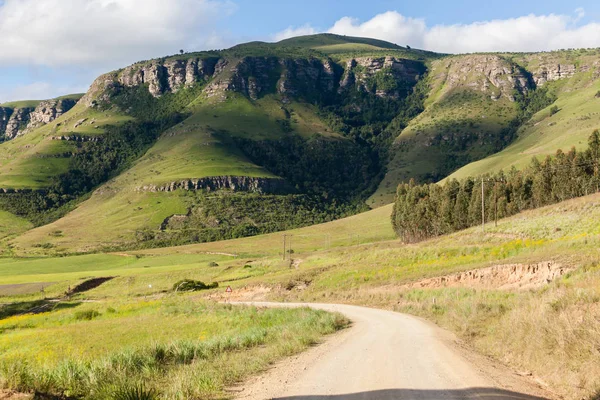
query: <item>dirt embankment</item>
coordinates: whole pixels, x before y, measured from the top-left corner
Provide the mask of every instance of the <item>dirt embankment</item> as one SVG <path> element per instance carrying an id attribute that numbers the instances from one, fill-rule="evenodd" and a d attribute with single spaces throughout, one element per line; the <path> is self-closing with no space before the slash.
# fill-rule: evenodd
<path id="1" fill-rule="evenodd" d="M 572 270 L 572 268 L 566 267 L 552 261 L 546 261 L 542 262 L 529 264 L 516 264 L 498 265 L 486 268 L 471 270 L 423 280 L 404 286 L 410 288 L 429 288 L 452 287 L 462 287 L 492 289 L 528 289 L 540 287 L 548 283 Z"/>

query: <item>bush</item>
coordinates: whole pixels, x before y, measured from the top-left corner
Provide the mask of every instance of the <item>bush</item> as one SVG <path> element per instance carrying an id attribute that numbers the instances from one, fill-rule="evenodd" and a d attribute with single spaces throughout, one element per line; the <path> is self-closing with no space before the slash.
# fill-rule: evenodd
<path id="1" fill-rule="evenodd" d="M 214 262 L 209 262 L 208 265 L 210 267 L 218 267 L 219 265 L 218 263 Z"/>
<path id="2" fill-rule="evenodd" d="M 209 283 L 211 284 L 206 284 L 201 281 L 197 281 L 189 279 L 185 279 L 175 283 L 173 286 L 173 290 L 177 292 L 178 291 L 195 291 L 211 289 L 217 288 L 219 286 L 217 282 Z"/>
<path id="3" fill-rule="evenodd" d="M 555 105 L 551 107 L 550 110 L 551 115 L 553 115 L 559 112 L 560 111 L 558 107 L 558 106 Z"/>
<path id="4" fill-rule="evenodd" d="M 101 313 L 95 310 L 87 310 L 85 311 L 79 311 L 75 312 L 74 317 L 77 320 L 88 320 L 88 321 L 96 318 L 101 315 Z"/>

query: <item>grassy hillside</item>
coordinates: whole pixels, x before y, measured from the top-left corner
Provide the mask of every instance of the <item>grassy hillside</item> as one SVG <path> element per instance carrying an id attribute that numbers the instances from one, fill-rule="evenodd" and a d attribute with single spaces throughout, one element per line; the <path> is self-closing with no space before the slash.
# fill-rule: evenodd
<path id="1" fill-rule="evenodd" d="M 443 178 L 458 167 L 494 153 L 508 139 L 504 137 L 504 130 L 517 115 L 519 106 L 514 102 L 513 92 L 518 90 L 520 74 L 511 64 L 496 56 L 473 55 L 444 58 L 431 63 L 427 80 L 428 92 L 424 112 L 412 120 L 397 136 L 392 147 L 392 155 L 387 167 L 387 172 L 378 189 L 369 200 L 369 205 L 378 206 L 392 202 L 398 183 L 414 179 L 418 181 L 436 181 Z"/>
<path id="2" fill-rule="evenodd" d="M 496 172 L 502 169 L 506 171 L 513 166 L 519 169 L 529 164 L 533 156 L 537 157 L 541 160 L 548 155 L 554 155 L 557 149 L 567 151 L 572 147 L 583 150 L 587 145 L 587 138 L 592 131 L 600 127 L 600 115 L 598 111 L 600 100 L 596 95 L 600 90 L 600 81 L 593 78 L 593 71 L 578 74 L 571 78 L 546 84 L 550 91 L 556 95 L 557 99 L 553 106 L 558 107 L 558 112 L 552 113 L 550 106 L 535 114 L 530 121 L 519 130 L 517 139 L 510 146 L 498 153 L 484 159 L 465 166 L 452 174 L 449 178 L 460 178 L 479 175 L 483 173 Z"/>
<path id="3" fill-rule="evenodd" d="M 365 205 L 380 206 L 391 203 L 398 183 L 410 180 L 439 181 L 455 171 L 456 178 L 527 163 L 531 155 L 551 154 L 558 148 L 582 145 L 599 117 L 594 109 L 598 87 L 595 52 L 570 52 L 539 54 L 485 54 L 447 56 L 411 49 L 376 40 L 325 34 L 295 38 L 276 43 L 251 42 L 221 51 L 183 54 L 141 62 L 98 78 L 80 104 L 54 122 L 0 145 L 0 189 L 45 191 L 35 195 L 9 194 L 4 210 L 41 226 L 11 241 L 17 253 L 56 254 L 103 249 L 162 246 L 237 237 L 327 221 L 365 209 Z M 217 194 L 170 190 L 183 181 L 222 176 L 285 180 L 287 197 L 252 196 L 224 191 Z M 548 106 L 529 119 L 537 94 L 557 97 L 555 114 Z"/>
<path id="4" fill-rule="evenodd" d="M 89 109 L 81 105 L 76 105 L 72 110 L 50 123 L 16 139 L 0 144 L 0 187 L 14 189 L 39 189 L 48 187 L 52 180 L 59 175 L 68 171 L 72 153 L 78 148 L 75 141 L 53 140 L 54 137 L 75 135 L 85 137 L 90 137 L 102 135 L 107 125 L 118 125 L 132 118 L 122 114 L 111 112 L 101 112 Z M 76 127 L 77 122 L 84 119 L 87 121 Z"/>
<path id="5" fill-rule="evenodd" d="M 15 240 L 15 250 L 64 252 L 69 251 L 88 251 L 103 246 L 114 246 L 134 242 L 142 229 L 157 231 L 166 218 L 173 215 L 185 215 L 195 202 L 194 197 L 184 191 L 153 193 L 139 189 L 146 185 L 160 185 L 183 180 L 217 176 L 238 176 L 264 178 L 277 178 L 274 174 L 248 160 L 244 155 L 229 139 L 237 137 L 255 140 L 276 140 L 292 134 L 307 138 L 317 135 L 334 140 L 343 140 L 339 134 L 333 132 L 317 117 L 313 106 L 299 103 L 287 104 L 290 121 L 289 127 L 280 123 L 287 118 L 279 102 L 269 96 L 252 103 L 244 97 L 233 94 L 216 106 L 213 99 L 197 99 L 187 109 L 191 116 L 161 135 L 160 139 L 137 161 L 127 170 L 98 189 L 91 197 L 62 219 L 31 231 Z"/>
<path id="6" fill-rule="evenodd" d="M 17 235 L 26 231 L 32 228 L 32 224 L 28 221 L 13 214 L 4 211 L 0 211 L 0 241 L 8 236 Z"/>

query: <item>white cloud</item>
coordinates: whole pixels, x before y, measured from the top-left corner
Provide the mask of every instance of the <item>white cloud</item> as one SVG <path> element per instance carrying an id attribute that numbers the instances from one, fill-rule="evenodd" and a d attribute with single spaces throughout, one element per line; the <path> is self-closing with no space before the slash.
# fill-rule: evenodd
<path id="1" fill-rule="evenodd" d="M 279 32 L 272 36 L 275 41 L 279 41 L 290 38 L 300 36 L 311 35 L 319 32 L 309 24 L 306 24 L 302 26 L 297 28 L 291 26 L 280 32 Z"/>
<path id="2" fill-rule="evenodd" d="M 423 45 L 423 38 L 427 31 L 426 22 L 422 19 L 417 19 L 406 17 L 394 11 L 389 11 L 385 13 L 380 14 L 365 22 L 361 23 L 357 20 L 349 17 L 345 17 L 337 21 L 329 30 L 330 33 L 342 34 L 352 36 L 368 37 L 391 41 L 398 44 L 403 45 L 407 44 L 416 47 Z"/>
<path id="3" fill-rule="evenodd" d="M 575 11 L 575 16 L 559 15 L 529 15 L 516 18 L 478 22 L 466 24 L 427 26 L 425 20 L 406 17 L 394 11 L 379 14 L 364 23 L 349 17 L 338 20 L 328 31 L 332 33 L 354 36 L 365 36 L 428 50 L 449 53 L 459 53 L 501 51 L 539 51 L 565 48 L 600 47 L 600 22 L 577 26 L 578 21 L 585 16 L 584 10 L 580 8 Z"/>
<path id="4" fill-rule="evenodd" d="M 235 7 L 229 0 L 15 0 L 4 0 L 0 5 L 0 36 L 2 40 L 2 50 L 0 54 L 0 64 L 7 65 L 27 64 L 46 65 L 85 65 L 120 66 L 143 59 L 176 53 L 180 48 L 190 50 L 221 42 L 214 35 L 215 21 L 220 17 L 231 13 Z"/>
<path id="5" fill-rule="evenodd" d="M 12 87 L 7 94 L 0 99 L 0 103 L 3 102 L 18 100 L 40 100 L 54 98 L 66 94 L 86 92 L 87 88 L 85 85 L 76 86 L 68 85 L 57 85 L 47 82 L 40 82 L 42 81 Z"/>

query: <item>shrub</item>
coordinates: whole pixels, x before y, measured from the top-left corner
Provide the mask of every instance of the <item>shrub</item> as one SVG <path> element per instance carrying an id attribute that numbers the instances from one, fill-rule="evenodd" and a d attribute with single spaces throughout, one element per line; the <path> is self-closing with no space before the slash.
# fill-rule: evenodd
<path id="1" fill-rule="evenodd" d="M 558 107 L 558 106 L 555 105 L 551 107 L 550 110 L 551 115 L 553 115 L 559 112 L 560 111 Z"/>
<path id="2" fill-rule="evenodd" d="M 211 289 L 217 288 L 219 286 L 217 282 L 209 283 L 211 284 L 206 284 L 201 281 L 197 281 L 189 279 L 185 279 L 175 283 L 173 286 L 173 291 L 195 291 Z"/>
<path id="3" fill-rule="evenodd" d="M 218 267 L 219 265 L 218 263 L 214 262 L 209 262 L 208 265 L 210 267 Z"/>
<path id="4" fill-rule="evenodd" d="M 91 320 L 101 315 L 99 311 L 93 310 L 87 310 L 85 311 L 79 311 L 75 312 L 74 317 L 77 320 Z"/>

